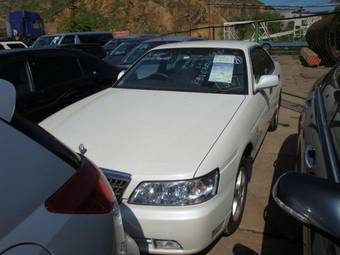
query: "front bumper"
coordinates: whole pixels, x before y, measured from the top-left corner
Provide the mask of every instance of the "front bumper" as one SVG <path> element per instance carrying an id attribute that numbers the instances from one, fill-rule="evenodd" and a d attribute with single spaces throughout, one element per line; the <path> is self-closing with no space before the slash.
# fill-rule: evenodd
<path id="1" fill-rule="evenodd" d="M 191 254 L 201 251 L 211 244 L 219 235 L 223 231 L 226 220 L 229 218 L 229 210 L 227 200 L 225 196 L 220 194 L 204 203 L 192 206 L 173 207 L 153 206 L 146 206 L 129 204 L 125 201 L 120 205 L 125 229 L 139 244 L 141 251 L 146 251 L 150 253 L 165 254 Z M 155 240 L 165 240 L 176 241 L 181 247 L 181 249 L 160 249 L 155 246 Z"/>

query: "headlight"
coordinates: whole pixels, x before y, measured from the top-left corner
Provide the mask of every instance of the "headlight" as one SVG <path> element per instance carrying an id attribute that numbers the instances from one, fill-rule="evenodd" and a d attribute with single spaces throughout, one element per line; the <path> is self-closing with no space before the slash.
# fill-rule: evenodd
<path id="1" fill-rule="evenodd" d="M 217 192 L 219 177 L 219 172 L 217 169 L 204 176 L 190 180 L 174 181 L 142 182 L 135 190 L 129 200 L 129 203 L 136 204 L 145 205 L 168 206 L 178 206 L 199 204 L 208 200 L 215 196 Z"/>

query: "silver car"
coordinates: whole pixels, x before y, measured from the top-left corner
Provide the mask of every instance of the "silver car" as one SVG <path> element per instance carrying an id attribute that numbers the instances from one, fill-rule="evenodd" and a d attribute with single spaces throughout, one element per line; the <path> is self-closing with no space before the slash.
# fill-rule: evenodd
<path id="1" fill-rule="evenodd" d="M 105 177 L 95 164 L 86 158 L 73 152 L 48 133 L 36 125 L 26 120 L 13 116 L 15 104 L 15 88 L 9 83 L 0 79 L 0 162 L 1 166 L 0 177 L 0 254 L 5 255 L 13 254 L 17 255 L 78 254 L 86 255 L 99 254 L 138 254 L 139 252 L 134 241 L 125 234 L 117 201 Z"/>

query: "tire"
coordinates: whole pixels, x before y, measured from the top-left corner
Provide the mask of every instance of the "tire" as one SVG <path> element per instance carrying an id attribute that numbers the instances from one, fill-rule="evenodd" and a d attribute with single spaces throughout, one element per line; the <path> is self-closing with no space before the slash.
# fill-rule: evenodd
<path id="1" fill-rule="evenodd" d="M 281 103 L 281 97 L 280 95 L 279 102 L 277 104 L 276 109 L 269 126 L 268 129 L 268 131 L 272 132 L 276 130 L 278 128 L 279 120 L 279 115 Z"/>
<path id="2" fill-rule="evenodd" d="M 247 191 L 248 181 L 248 177 L 250 170 L 245 157 L 241 162 L 239 169 L 236 176 L 235 184 L 234 195 L 232 203 L 231 214 L 228 223 L 226 223 L 225 228 L 223 235 L 228 236 L 234 233 L 238 228 L 241 222 L 245 206 Z"/>

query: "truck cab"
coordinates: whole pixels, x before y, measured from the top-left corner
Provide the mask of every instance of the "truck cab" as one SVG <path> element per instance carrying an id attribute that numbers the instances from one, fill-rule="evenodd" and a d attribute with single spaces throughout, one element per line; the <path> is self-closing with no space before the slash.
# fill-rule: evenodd
<path id="1" fill-rule="evenodd" d="M 7 23 L 6 21 L 7 35 L 8 37 L 17 39 L 21 38 L 34 39 L 40 36 L 45 34 L 43 19 L 41 17 L 39 13 L 26 11 L 21 9 L 20 11 L 16 11 L 8 13 Z"/>

